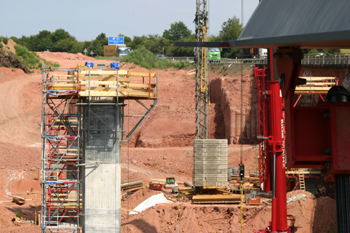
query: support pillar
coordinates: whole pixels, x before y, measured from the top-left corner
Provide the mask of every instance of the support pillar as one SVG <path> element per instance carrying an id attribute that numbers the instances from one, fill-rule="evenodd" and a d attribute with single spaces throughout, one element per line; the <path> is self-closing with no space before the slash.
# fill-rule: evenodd
<path id="1" fill-rule="evenodd" d="M 83 123 L 84 125 L 84 143 L 83 147 L 84 151 L 83 164 L 83 183 L 84 211 L 83 216 L 84 225 L 83 233 L 95 232 L 108 233 L 120 232 L 121 190 L 120 184 L 121 180 L 121 171 L 120 166 L 121 156 L 120 149 L 121 145 L 120 140 L 120 115 L 117 111 L 121 107 L 113 106 L 101 106 L 93 105 L 84 107 Z"/>

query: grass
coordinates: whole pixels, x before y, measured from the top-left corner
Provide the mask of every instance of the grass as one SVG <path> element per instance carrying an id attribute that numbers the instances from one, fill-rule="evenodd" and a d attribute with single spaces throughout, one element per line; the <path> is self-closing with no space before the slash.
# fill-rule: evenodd
<path id="1" fill-rule="evenodd" d="M 168 60 L 164 59 L 160 59 L 158 58 L 151 52 L 145 48 L 140 48 L 131 52 L 128 56 L 119 58 L 121 57 L 110 58 L 112 59 L 121 62 L 132 62 L 137 65 L 147 69 L 164 69 L 168 67 L 174 67 L 178 69 L 181 69 L 185 67 L 190 66 L 190 62 L 172 62 Z M 96 57 L 96 59 L 107 59 L 104 57 Z"/>
<path id="2" fill-rule="evenodd" d="M 42 62 L 44 62 L 45 66 L 50 67 L 48 66 L 59 67 L 59 64 L 57 63 L 52 63 L 40 58 L 36 53 L 30 51 L 25 47 L 21 45 L 15 45 L 16 53 L 17 57 L 21 62 L 24 65 L 30 69 L 41 69 L 42 67 Z"/>

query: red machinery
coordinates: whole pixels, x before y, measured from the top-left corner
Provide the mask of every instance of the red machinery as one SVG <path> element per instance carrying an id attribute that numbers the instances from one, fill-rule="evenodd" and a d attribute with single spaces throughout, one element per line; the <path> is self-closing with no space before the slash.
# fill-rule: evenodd
<path id="1" fill-rule="evenodd" d="M 290 48 L 286 49 L 278 49 L 274 55 L 279 82 L 275 81 L 268 81 L 267 68 L 260 69 L 256 67 L 255 72 L 259 96 L 259 136 L 260 142 L 259 169 L 261 173 L 260 179 L 266 192 L 273 192 L 272 207 L 272 220 L 268 229 L 257 231 L 257 233 L 278 232 L 294 233 L 296 229 L 293 224 L 295 220 L 293 216 L 287 215 L 285 166 L 283 153 L 283 132 L 282 99 L 283 98 L 285 114 L 286 138 L 287 168 L 312 168 L 323 169 L 326 181 L 336 181 L 337 217 L 341 227 L 340 232 L 348 232 L 350 215 L 347 210 L 350 206 L 349 194 L 350 190 L 349 184 L 350 164 L 350 125 L 349 121 L 350 109 L 350 95 L 340 87 L 333 87 L 327 94 L 328 102 L 321 103 L 314 107 L 294 107 L 293 97 L 297 83 L 305 83 L 299 77 L 302 55 L 301 50 L 297 48 Z M 292 222 L 291 226 L 286 225 L 288 218 Z"/>
<path id="2" fill-rule="evenodd" d="M 292 233 L 296 232 L 296 227 L 294 227 L 295 220 L 293 216 L 287 215 L 286 192 L 285 160 L 284 153 L 284 126 L 282 108 L 282 97 L 278 81 L 268 81 L 268 74 L 266 66 L 262 69 L 255 67 L 255 76 L 258 90 L 259 128 L 259 135 L 258 137 L 260 141 L 259 148 L 259 179 L 265 191 L 268 192 L 272 191 L 272 221 L 267 229 L 258 231 L 255 233 L 282 232 Z M 291 226 L 288 226 L 287 219 L 291 220 Z"/>

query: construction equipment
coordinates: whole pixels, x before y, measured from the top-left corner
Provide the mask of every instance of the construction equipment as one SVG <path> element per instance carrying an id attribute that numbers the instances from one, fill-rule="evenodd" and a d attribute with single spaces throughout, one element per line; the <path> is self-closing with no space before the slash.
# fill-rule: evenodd
<path id="1" fill-rule="evenodd" d="M 111 220 L 99 226 L 99 231 L 113 230 L 113 232 L 120 232 L 120 198 L 114 198 L 120 195 L 121 189 L 142 186 L 142 180 L 131 181 L 121 187 L 120 180 L 120 147 L 121 141 L 128 141 L 136 130 L 157 104 L 158 76 L 154 73 L 132 72 L 116 69 L 93 69 L 79 65 L 74 68 L 61 68 L 43 67 L 42 74 L 42 119 L 41 123 L 42 147 L 42 161 L 41 171 L 39 175 L 42 187 L 41 232 L 94 232 L 101 219 L 108 215 Z M 146 109 L 144 115 L 126 115 L 124 109 L 126 100 L 134 101 Z M 135 117 L 140 119 L 133 128 L 126 130 L 124 124 L 125 117 Z M 147 101 L 153 102 L 148 106 Z"/>
<path id="2" fill-rule="evenodd" d="M 286 185 L 285 165 L 284 148 L 284 121 L 282 109 L 282 99 L 280 93 L 280 88 L 278 82 L 274 81 L 268 81 L 268 69 L 265 67 L 261 68 L 255 67 L 254 71 L 258 89 L 259 107 L 259 142 L 260 140 L 259 154 L 262 158 L 259 157 L 260 179 L 263 188 L 269 193 L 272 187 L 272 220 L 269 225 L 268 229 L 257 231 L 263 233 L 284 231 L 290 233 L 296 232 L 297 229 L 294 225 L 294 221 L 292 221 L 288 227 L 287 220 Z M 294 219 L 294 217 L 290 215 L 289 219 Z"/>
<path id="3" fill-rule="evenodd" d="M 129 51 L 128 46 L 127 48 L 125 44 L 120 44 L 116 45 L 104 45 L 104 56 L 112 56 L 123 57 L 128 55 Z"/>
<path id="4" fill-rule="evenodd" d="M 209 101 L 208 72 L 207 59 L 207 55 L 206 48 L 197 47 L 195 50 L 196 81 L 195 97 L 196 99 L 196 134 L 196 139 L 207 139 L 209 134 L 208 119 Z M 195 30 L 196 34 L 196 42 L 202 42 L 206 41 L 206 33 L 207 29 L 208 21 L 207 0 L 196 0 L 196 9 L 195 22 L 196 26 Z"/>
<path id="5" fill-rule="evenodd" d="M 221 56 L 222 48 L 208 48 L 208 59 L 209 63 L 214 62 L 219 62 L 220 64 Z"/>
<path id="6" fill-rule="evenodd" d="M 326 0 L 305 0 L 288 1 L 270 0 L 260 2 L 238 39 L 234 41 L 211 43 L 202 43 L 194 42 L 190 43 L 180 42 L 174 43 L 175 46 L 199 47 L 258 48 L 262 47 L 269 48 L 268 62 L 270 67 L 270 82 L 263 94 L 269 99 L 270 121 L 270 131 L 261 138 L 270 143 L 271 147 L 263 150 L 271 151 L 272 155 L 266 154 L 264 164 L 269 166 L 273 164 L 273 169 L 263 168 L 265 179 L 263 184 L 266 191 L 272 186 L 274 196 L 272 210 L 272 221 L 269 229 L 258 231 L 262 233 L 271 232 L 296 232 L 296 227 L 287 225 L 287 221 L 295 222 L 294 217 L 286 215 L 285 171 L 285 162 L 288 168 L 311 168 L 324 169 L 326 181 L 335 180 L 336 190 L 338 233 L 350 233 L 350 179 L 350 161 L 349 157 L 350 145 L 350 126 L 348 120 L 350 113 L 350 97 L 347 91 L 339 87 L 332 87 L 327 94 L 327 102 L 311 107 L 294 107 L 294 96 L 299 77 L 303 55 L 301 49 L 318 48 L 316 49 L 350 48 L 350 27 L 339 19 L 348 16 L 349 5 L 347 0 L 342 0 L 336 4 L 324 6 L 331 3 Z M 282 125 L 287 134 L 285 144 L 287 160 L 283 162 L 283 141 L 281 135 Z M 282 124 L 282 97 L 284 101 L 285 122 Z M 326 17 L 328 21 L 327 27 L 323 22 Z M 266 20 L 270 20 L 270 24 L 266 24 Z M 263 117 L 269 116 L 267 111 Z M 271 180 L 273 185 L 266 183 Z"/>

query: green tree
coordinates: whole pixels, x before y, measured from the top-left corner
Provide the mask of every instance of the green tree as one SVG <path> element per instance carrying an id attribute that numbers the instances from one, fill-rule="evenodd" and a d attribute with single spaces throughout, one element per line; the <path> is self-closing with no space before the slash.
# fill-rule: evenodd
<path id="1" fill-rule="evenodd" d="M 169 40 L 170 41 L 177 41 L 181 39 L 186 39 L 190 37 L 191 36 L 191 32 L 187 27 L 182 21 L 177 22 L 173 23 L 172 23 L 169 30 L 165 30 L 163 33 L 163 37 Z"/>
<path id="2" fill-rule="evenodd" d="M 53 37 L 52 39 L 53 43 L 57 43 L 60 40 L 71 38 L 73 38 L 75 41 L 75 38 L 68 33 L 68 32 L 63 29 L 58 29 L 53 33 Z"/>
<path id="3" fill-rule="evenodd" d="M 229 18 L 227 21 L 222 24 L 222 28 L 220 32 L 218 37 L 213 39 L 217 41 L 225 41 L 236 40 L 242 31 L 243 28 L 241 22 L 240 24 L 239 19 L 234 16 L 233 18 Z M 232 48 L 224 48 L 222 52 L 222 56 L 225 57 L 232 57 L 230 58 L 240 57 L 242 53 L 242 49 Z"/>

